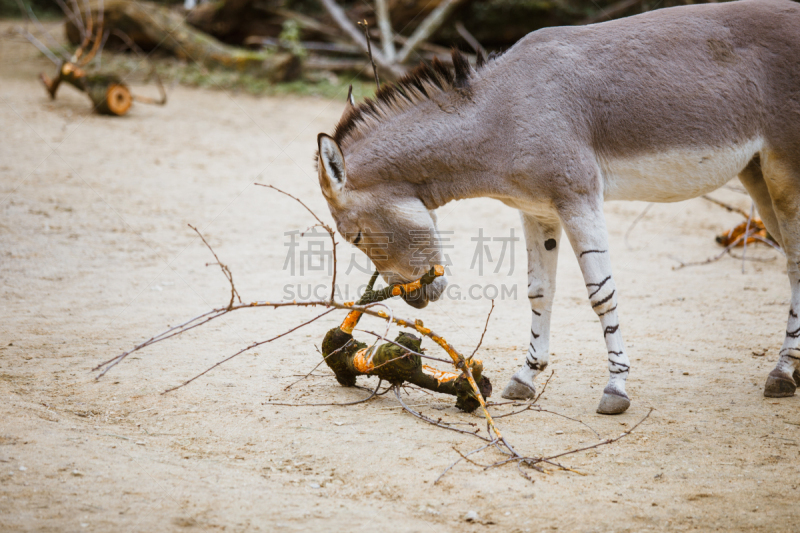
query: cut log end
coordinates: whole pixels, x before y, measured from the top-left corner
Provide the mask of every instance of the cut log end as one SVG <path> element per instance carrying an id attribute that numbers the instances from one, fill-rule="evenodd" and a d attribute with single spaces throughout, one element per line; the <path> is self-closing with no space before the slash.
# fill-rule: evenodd
<path id="1" fill-rule="evenodd" d="M 127 86 L 119 84 L 110 84 L 107 90 L 105 100 L 105 106 L 99 106 L 98 111 L 109 114 L 121 116 L 127 113 L 132 103 L 132 96 Z"/>

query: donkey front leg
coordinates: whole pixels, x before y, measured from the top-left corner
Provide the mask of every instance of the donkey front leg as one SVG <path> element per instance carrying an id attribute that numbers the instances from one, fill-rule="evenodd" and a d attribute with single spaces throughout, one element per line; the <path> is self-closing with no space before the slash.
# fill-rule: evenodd
<path id="1" fill-rule="evenodd" d="M 531 399 L 535 397 L 534 378 L 549 365 L 549 340 L 551 311 L 555 288 L 556 272 L 559 243 L 561 236 L 561 224 L 555 216 L 547 220 L 538 219 L 521 212 L 528 256 L 528 296 L 532 313 L 532 322 L 529 343 L 525 363 L 512 377 L 502 394 L 503 399 Z"/>
<path id="2" fill-rule="evenodd" d="M 599 206 L 591 205 L 581 205 L 561 220 L 580 265 L 592 307 L 600 319 L 608 355 L 610 378 L 604 390 L 597 412 L 601 414 L 618 414 L 627 410 L 631 402 L 624 388 L 629 373 L 630 365 L 621 334 L 617 309 L 617 294 L 612 274 L 605 220 L 602 212 L 601 201 Z"/>

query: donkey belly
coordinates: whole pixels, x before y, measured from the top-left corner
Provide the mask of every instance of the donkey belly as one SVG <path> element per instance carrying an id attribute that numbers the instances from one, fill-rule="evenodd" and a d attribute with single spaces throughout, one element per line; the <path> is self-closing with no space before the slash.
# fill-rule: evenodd
<path id="1" fill-rule="evenodd" d="M 739 174 L 762 148 L 763 144 L 759 138 L 742 144 L 718 148 L 697 148 L 673 149 L 657 154 L 651 154 L 628 157 L 608 157 L 598 158 L 604 181 L 604 200 L 632 200 L 654 202 L 675 202 L 693 198 L 715 190 Z"/>

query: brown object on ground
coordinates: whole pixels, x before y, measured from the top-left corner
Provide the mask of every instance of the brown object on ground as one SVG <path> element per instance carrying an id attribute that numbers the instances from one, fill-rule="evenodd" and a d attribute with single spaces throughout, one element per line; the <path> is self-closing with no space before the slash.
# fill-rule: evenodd
<path id="1" fill-rule="evenodd" d="M 247 50 L 229 46 L 206 34 L 193 28 L 184 22 L 183 17 L 165 7 L 150 2 L 126 0 L 110 0 L 103 3 L 103 15 L 107 29 L 124 32 L 136 45 L 145 50 L 159 49 L 167 52 L 181 59 L 193 61 L 208 67 L 221 67 L 258 74 L 275 82 L 293 79 L 299 75 L 300 67 L 299 59 L 289 53 L 279 52 L 273 53 Z M 80 30 L 68 19 L 65 23 L 68 40 L 74 44 L 80 41 Z M 99 4 L 92 3 L 92 16 L 99 17 Z"/>
<path id="2" fill-rule="evenodd" d="M 40 74 L 40 78 L 50 94 L 51 99 L 55 99 L 55 95 L 60 83 L 64 82 L 87 94 L 92 101 L 96 113 L 120 116 L 126 114 L 130 107 L 133 99 L 130 91 L 126 84 L 118 77 L 113 75 L 97 74 L 89 75 L 82 69 L 70 63 L 64 63 L 61 67 L 57 77 L 52 80 L 44 74 Z"/>
<path id="3" fill-rule="evenodd" d="M 457 397 L 456 407 L 465 412 L 471 412 L 481 406 L 473 392 L 466 374 L 439 370 L 422 364 L 420 354 L 421 339 L 415 335 L 403 332 L 392 342 L 373 347 L 354 340 L 352 335 L 346 333 L 339 328 L 332 328 L 327 334 L 322 345 L 322 352 L 326 363 L 333 371 L 338 382 L 345 386 L 353 386 L 357 376 L 377 376 L 393 384 L 408 382 L 428 390 Z M 473 359 L 468 362 L 474 378 L 484 397 L 489 397 L 492 389 L 490 381 L 482 375 L 483 367 L 481 360 Z"/>
<path id="4" fill-rule="evenodd" d="M 716 242 L 725 247 L 729 246 L 738 240 L 734 246 L 739 247 L 743 247 L 746 239 L 739 239 L 747 231 L 748 221 L 745 221 L 732 228 L 728 231 L 716 237 Z M 770 238 L 764 225 L 761 219 L 754 218 L 749 221 L 749 235 L 746 240 L 747 244 L 768 240 L 773 243 L 775 242 Z"/>

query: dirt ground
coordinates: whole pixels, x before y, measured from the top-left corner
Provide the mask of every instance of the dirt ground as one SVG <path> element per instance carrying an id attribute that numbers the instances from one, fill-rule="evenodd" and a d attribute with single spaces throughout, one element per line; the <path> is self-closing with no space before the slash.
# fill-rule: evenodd
<path id="1" fill-rule="evenodd" d="M 624 234 L 645 204 L 608 204 L 607 213 L 623 329 L 633 364 L 628 390 L 634 403 L 626 414 L 610 417 L 594 414 L 608 372 L 601 330 L 591 308 L 571 249 L 562 248 L 552 332 L 552 379 L 541 406 L 585 422 L 603 436 L 616 436 L 654 409 L 652 416 L 630 436 L 612 445 L 569 457 L 564 463 L 585 475 L 552 469 L 527 481 L 512 466 L 485 471 L 463 461 L 434 486 L 434 480 L 458 455 L 481 444 L 476 440 L 430 426 L 403 412 L 390 394 L 352 407 L 277 407 L 265 401 L 346 402 L 365 397 L 362 390 L 341 388 L 326 369 L 283 391 L 321 359 L 314 346 L 343 316 L 335 313 L 281 340 L 244 354 L 173 394 L 159 394 L 252 342 L 270 337 L 312 316 L 310 310 L 247 310 L 134 355 L 97 382 L 90 368 L 181 320 L 227 302 L 228 286 L 188 223 L 199 227 L 232 270 L 245 300 L 281 299 L 285 284 L 327 283 L 325 271 L 297 276 L 284 269 L 291 230 L 303 230 L 313 222 L 301 208 L 253 182 L 271 183 L 287 189 L 327 216 L 312 164 L 316 133 L 331 130 L 345 101 L 295 98 L 266 99 L 175 87 L 165 108 L 135 105 L 128 117 L 112 119 L 91 114 L 88 100 L 66 86 L 51 103 L 34 75 L 51 67 L 31 47 L 8 35 L 4 23 L 0 60 L 0 528 L 5 531 L 635 531 L 650 530 L 799 531 L 800 398 L 767 399 L 762 396 L 763 381 L 778 357 L 789 302 L 783 258 L 761 246 L 747 255 L 768 261 L 746 263 L 728 257 L 709 265 L 673 270 L 674 257 L 699 261 L 719 252 L 713 236 L 742 219 L 702 200 L 654 206 L 624 242 Z M 449 204 L 440 210 L 441 228 L 452 231 L 452 282 L 465 289 L 473 284 L 517 286 L 517 296 L 498 300 L 481 353 L 496 396 L 524 358 L 529 328 L 523 244 L 495 275 L 501 242 L 489 242 L 494 261 L 481 276 L 472 265 L 479 231 L 496 238 L 522 234 L 517 214 L 495 201 L 479 200 Z M 587 427 L 554 415 L 527 413 L 497 422 L 511 442 L 526 454 L 551 454 L 598 441 Z M 397 313 L 422 319 L 463 351 L 470 352 L 479 338 L 490 303 L 486 298 L 439 302 L 420 312 L 394 302 Z M 480 424 L 480 416 L 456 412 L 453 401 L 412 391 L 406 400 L 430 415 Z M 713 196 L 749 210 L 748 198 L 727 188 Z M 342 280 L 355 286 L 368 277 L 355 269 Z M 481 464 L 499 459 L 497 451 L 473 456 Z M 342 246 L 343 272 L 353 249 Z M 464 521 L 469 510 L 478 513 L 478 522 Z M 382 327 L 378 321 L 364 320 L 369 329 Z"/>

